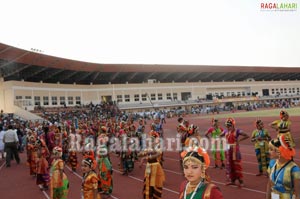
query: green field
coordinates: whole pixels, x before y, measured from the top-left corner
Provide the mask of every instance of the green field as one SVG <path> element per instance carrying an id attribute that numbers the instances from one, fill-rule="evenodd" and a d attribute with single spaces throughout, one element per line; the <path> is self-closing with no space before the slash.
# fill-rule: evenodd
<path id="1" fill-rule="evenodd" d="M 216 114 L 214 116 L 215 118 L 219 118 L 236 117 L 258 117 L 256 116 L 263 117 L 271 117 L 276 116 L 274 117 L 279 117 L 279 114 L 282 109 L 277 109 L 263 110 L 259 110 L 259 109 L 255 111 L 245 111 L 232 113 L 230 112 L 226 113 Z M 289 113 L 290 116 L 300 116 L 300 107 L 298 107 L 294 108 L 284 109 L 285 110 Z M 203 116 L 200 118 L 210 118 L 212 117 L 211 113 L 210 115 Z"/>

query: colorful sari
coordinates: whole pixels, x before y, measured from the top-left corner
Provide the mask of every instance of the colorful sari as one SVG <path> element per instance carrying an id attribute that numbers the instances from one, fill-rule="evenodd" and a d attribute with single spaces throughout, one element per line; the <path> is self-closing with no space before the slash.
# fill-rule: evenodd
<path id="1" fill-rule="evenodd" d="M 269 133 L 268 131 L 264 129 L 260 130 L 257 129 L 252 132 L 252 138 L 255 138 L 255 151 L 258 163 L 259 172 L 262 173 L 262 172 L 266 172 L 269 164 L 270 159 L 269 154 L 269 147 L 268 143 Z M 260 138 L 264 140 L 260 141 L 257 139 Z"/>
<path id="2" fill-rule="evenodd" d="M 239 147 L 239 145 L 237 142 L 239 135 L 240 130 L 238 129 L 236 129 L 232 131 L 231 132 L 225 131 L 225 136 L 227 141 L 227 145 L 228 147 L 225 153 L 226 155 L 226 174 L 228 179 L 232 182 L 233 182 L 238 179 L 240 182 L 243 178 L 241 160 L 241 155 Z"/>
<path id="3" fill-rule="evenodd" d="M 223 199 L 223 196 L 221 192 L 218 187 L 213 184 L 209 183 L 205 183 L 201 186 L 198 187 L 196 191 L 196 187 L 191 188 L 191 187 L 186 184 L 188 184 L 186 180 L 185 182 L 182 183 L 180 189 L 180 195 L 179 199 L 193 199 L 191 198 L 198 199 Z M 183 197 L 186 195 L 186 198 Z"/>
<path id="4" fill-rule="evenodd" d="M 63 160 L 59 159 L 55 160 L 53 160 L 53 161 L 50 172 L 51 179 L 50 182 L 50 195 L 51 199 L 67 199 L 68 192 L 69 186 L 69 182 L 65 173 L 62 174 L 62 178 L 61 176 L 61 172 L 62 172 L 64 168 L 64 164 Z"/>
<path id="5" fill-rule="evenodd" d="M 131 172 L 134 168 L 133 153 L 129 148 L 130 144 L 131 146 L 130 139 L 125 135 L 121 137 L 122 141 L 121 142 L 122 150 L 120 154 L 121 165 L 120 166 L 120 171 L 121 171 L 123 175 L 128 174 L 128 172 Z"/>
<path id="6" fill-rule="evenodd" d="M 98 191 L 98 180 L 99 180 L 96 173 L 93 171 L 88 172 L 90 173 L 84 174 L 82 185 L 82 199 L 94 199 L 94 194 L 95 190 Z M 97 199 L 101 199 L 100 195 L 101 194 L 97 193 Z"/>
<path id="7" fill-rule="evenodd" d="M 37 175 L 36 184 L 39 185 L 43 185 L 45 189 L 46 188 L 48 187 L 48 184 L 50 180 L 49 172 L 48 168 L 49 166 L 48 162 L 46 158 L 50 156 L 49 152 L 46 146 L 44 146 L 40 148 L 40 158 L 38 159 L 37 166 Z"/>
<path id="8" fill-rule="evenodd" d="M 162 198 L 162 194 L 163 184 L 165 180 L 165 175 L 162 167 L 160 161 L 162 155 L 162 151 L 156 150 L 156 152 L 160 153 L 160 157 L 159 157 L 155 159 L 150 159 L 148 158 L 148 161 L 146 165 L 144 181 L 143 196 L 144 199 L 150 199 L 154 198 L 156 199 L 160 199 Z M 148 157 L 152 157 L 150 156 L 152 155 L 148 156 Z"/>
<path id="9" fill-rule="evenodd" d="M 276 126 L 276 127 L 278 131 L 277 137 L 279 137 L 279 136 L 284 134 L 287 138 L 288 136 L 290 141 L 291 139 L 291 147 L 293 148 L 295 147 L 295 143 L 290 131 L 292 122 L 289 120 L 286 121 L 282 120 L 276 120 L 272 122 L 272 125 Z"/>
<path id="10" fill-rule="evenodd" d="M 38 149 L 36 145 L 34 144 L 28 144 L 27 147 L 28 158 L 27 161 L 29 165 L 30 169 L 30 175 L 34 176 L 35 175 L 37 174 L 37 169 L 38 153 Z"/>
<path id="11" fill-rule="evenodd" d="M 213 157 L 215 161 L 215 165 L 217 165 L 216 162 L 217 158 L 217 154 L 218 152 L 220 156 L 220 160 L 223 161 L 225 160 L 225 154 L 223 148 L 223 144 L 217 139 L 219 139 L 221 134 L 223 131 L 223 129 L 222 128 L 218 128 L 212 127 L 208 129 L 207 134 L 211 133 L 212 141 L 212 150 L 211 150 Z"/>
<path id="12" fill-rule="evenodd" d="M 100 191 L 102 191 L 107 194 L 111 194 L 113 189 L 112 171 L 112 165 L 110 161 L 108 156 L 106 155 L 104 156 L 100 156 L 99 161 L 98 159 L 99 171 L 99 185 L 98 187 Z"/>

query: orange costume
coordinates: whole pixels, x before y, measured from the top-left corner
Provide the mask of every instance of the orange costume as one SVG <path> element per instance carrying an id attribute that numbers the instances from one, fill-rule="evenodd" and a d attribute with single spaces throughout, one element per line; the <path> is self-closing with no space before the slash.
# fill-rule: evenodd
<path id="1" fill-rule="evenodd" d="M 51 178 L 50 183 L 50 195 L 51 199 L 66 199 L 68 194 L 69 184 L 67 177 L 63 171 L 64 167 L 64 163 L 62 159 L 54 159 L 51 166 L 50 174 Z M 62 149 L 60 147 L 56 147 L 52 150 L 55 151 L 52 153 L 59 153 L 61 157 L 62 153 Z"/>
<path id="2" fill-rule="evenodd" d="M 48 170 L 49 165 L 47 159 L 50 155 L 50 154 L 47 147 L 45 142 L 41 139 L 40 138 L 37 142 L 39 147 L 38 152 L 39 157 L 37 163 L 37 176 L 36 183 L 37 185 L 41 185 L 44 186 L 39 188 L 43 189 L 47 190 L 48 189 L 49 177 L 49 168 Z"/>
<path id="3" fill-rule="evenodd" d="M 94 171 L 90 171 L 90 172 L 86 174 L 83 177 L 82 190 L 82 195 L 84 199 L 94 199 L 94 191 L 97 190 L 98 192 L 98 180 L 99 180 L 96 173 Z M 101 199 L 100 195 L 101 194 L 97 193 L 97 199 Z"/>
<path id="4" fill-rule="evenodd" d="M 159 141 L 159 136 L 156 136 L 156 134 L 153 134 L 152 137 L 154 142 L 152 146 L 145 149 L 139 154 L 140 157 L 144 157 L 147 161 L 144 178 L 143 198 L 146 199 L 150 199 L 154 198 L 157 199 L 161 199 L 162 197 L 163 184 L 165 180 L 165 174 L 161 165 L 162 152 Z"/>
<path id="5" fill-rule="evenodd" d="M 189 169 L 187 165 L 188 165 L 190 161 L 197 165 L 201 167 L 201 175 L 199 179 L 196 179 L 199 181 L 197 185 L 192 185 L 190 181 L 185 181 L 181 184 L 180 191 L 180 199 L 223 199 L 223 196 L 219 188 L 215 185 L 210 182 L 211 181 L 209 176 L 208 176 L 206 172 L 206 168 L 208 168 L 210 164 L 210 160 L 209 156 L 205 150 L 199 147 L 187 147 L 186 150 L 181 153 L 181 155 L 183 159 L 184 169 Z M 190 171 L 184 171 L 185 176 L 190 175 Z"/>
<path id="6" fill-rule="evenodd" d="M 27 145 L 27 163 L 29 164 L 30 170 L 30 175 L 35 176 L 37 172 L 37 168 L 38 154 L 38 147 L 35 142 L 36 142 L 36 138 L 32 135 L 29 139 L 29 143 Z"/>

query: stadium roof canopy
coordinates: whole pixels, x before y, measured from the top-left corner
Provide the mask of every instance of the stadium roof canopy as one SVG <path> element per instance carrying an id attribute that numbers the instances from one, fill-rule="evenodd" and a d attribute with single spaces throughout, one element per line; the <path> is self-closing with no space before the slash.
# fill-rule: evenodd
<path id="1" fill-rule="evenodd" d="M 300 80 L 300 67 L 259 67 L 237 66 L 219 66 L 197 65 L 154 65 L 132 64 L 111 64 L 91 63 L 73 60 L 50 56 L 32 51 L 28 51 L 4 44 L 0 43 L 0 77 L 4 77 L 4 81 L 15 80 L 22 80 L 32 82 L 56 83 L 58 82 L 67 84 L 71 84 L 75 82 L 79 84 L 106 84 L 110 82 L 114 84 L 121 83 L 138 83 L 147 82 L 149 78 L 161 82 L 196 82 L 200 81 L 204 82 L 217 81 L 244 81 L 252 78 L 256 81 L 285 80 Z"/>

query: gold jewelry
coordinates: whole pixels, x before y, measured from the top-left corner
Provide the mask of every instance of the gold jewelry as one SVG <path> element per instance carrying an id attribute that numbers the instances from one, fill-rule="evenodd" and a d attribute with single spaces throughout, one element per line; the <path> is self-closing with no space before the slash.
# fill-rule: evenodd
<path id="1" fill-rule="evenodd" d="M 205 170 L 203 170 L 201 174 L 201 178 L 204 179 L 205 179 Z"/>
<path id="2" fill-rule="evenodd" d="M 189 188 L 194 189 L 198 184 L 199 183 L 195 184 L 191 184 L 190 182 L 189 187 Z"/>

